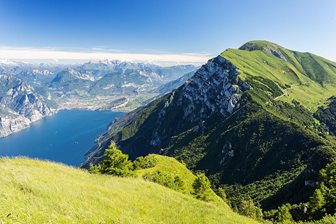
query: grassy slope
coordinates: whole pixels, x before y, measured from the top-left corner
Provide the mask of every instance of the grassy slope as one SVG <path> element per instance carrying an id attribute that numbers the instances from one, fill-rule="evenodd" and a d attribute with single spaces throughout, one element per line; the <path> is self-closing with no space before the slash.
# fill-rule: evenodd
<path id="1" fill-rule="evenodd" d="M 148 158 L 156 160 L 156 164 L 154 167 L 146 169 L 138 170 L 136 171 L 136 175 L 141 176 L 143 176 L 149 173 L 155 173 L 153 172 L 159 171 L 163 173 L 172 174 L 178 176 L 183 180 L 185 188 L 184 193 L 191 195 L 193 191 L 193 189 L 192 185 L 196 177 L 186 166 L 186 165 L 179 162 L 174 158 L 155 154 L 151 154 L 147 156 Z M 221 202 L 221 199 L 213 192 L 212 192 L 210 197 L 212 201 L 219 202 Z"/>
<path id="2" fill-rule="evenodd" d="M 16 159 L 9 159 L 5 158 L 0 160 L 0 168 L 1 172 L 0 179 L 0 220 L 9 223 L 93 223 L 186 223 L 255 223 L 254 221 L 240 216 L 234 213 L 222 202 L 206 203 L 195 199 L 190 196 L 182 194 L 156 184 L 144 181 L 140 178 L 122 178 L 90 174 L 85 171 L 54 163 L 20 158 Z"/>
<path id="3" fill-rule="evenodd" d="M 256 49 L 250 50 L 245 50 L 229 49 L 220 54 L 237 66 L 240 73 L 240 77 L 244 80 L 259 77 L 271 80 L 276 83 L 283 93 L 280 96 L 276 96 L 276 100 L 280 100 L 291 103 L 293 99 L 297 100 L 309 110 L 315 112 L 319 106 L 324 106 L 329 97 L 336 95 L 336 90 L 335 86 L 336 80 L 336 63 L 330 61 L 321 57 L 308 53 L 295 52 L 266 41 L 256 41 L 247 43 L 253 44 Z M 282 54 L 284 59 L 279 58 L 266 51 L 267 48 L 275 49 Z"/>
<path id="4" fill-rule="evenodd" d="M 184 181 L 186 188 L 186 193 L 190 194 L 192 191 L 192 184 L 196 177 L 190 170 L 186 168 L 186 166 L 176 160 L 175 158 L 158 155 L 154 154 L 151 154 L 147 157 L 156 161 L 156 165 L 154 167 L 146 169 L 139 170 L 135 171 L 138 176 L 142 176 L 149 173 L 153 173 L 157 171 L 161 171 L 160 172 L 173 174 L 178 176 Z"/>

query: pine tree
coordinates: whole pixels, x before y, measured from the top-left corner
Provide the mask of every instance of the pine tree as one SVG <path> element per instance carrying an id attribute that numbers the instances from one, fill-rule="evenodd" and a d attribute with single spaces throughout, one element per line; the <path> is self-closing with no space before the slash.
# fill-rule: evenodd
<path id="1" fill-rule="evenodd" d="M 293 222 L 293 219 L 289 209 L 289 206 L 288 205 L 285 205 L 281 206 L 278 210 L 277 220 L 281 223 L 284 224 L 289 224 Z"/>
<path id="2" fill-rule="evenodd" d="M 238 209 L 240 214 L 253 218 L 256 218 L 256 208 L 253 201 L 249 196 L 247 199 L 242 199 L 239 205 Z"/>
<path id="3" fill-rule="evenodd" d="M 132 175 L 133 171 L 133 166 L 132 162 L 128 160 L 128 155 L 122 153 L 122 151 L 117 148 L 115 144 L 111 144 L 104 154 L 104 160 L 100 162 L 97 166 L 90 165 L 90 172 L 95 173 L 99 173 L 112 175 L 119 176 L 127 176 Z"/>
<path id="4" fill-rule="evenodd" d="M 323 195 L 320 189 L 316 189 L 313 194 L 310 198 L 310 205 L 312 212 L 315 212 L 321 209 L 325 204 L 325 200 Z"/>

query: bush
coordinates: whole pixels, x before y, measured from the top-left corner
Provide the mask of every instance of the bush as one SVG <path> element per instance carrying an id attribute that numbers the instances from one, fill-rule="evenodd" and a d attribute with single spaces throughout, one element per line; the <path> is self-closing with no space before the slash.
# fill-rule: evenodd
<path id="1" fill-rule="evenodd" d="M 193 183 L 193 193 L 197 199 L 208 201 L 210 200 L 211 190 L 211 185 L 209 179 L 202 173 L 203 174 L 198 174 L 196 178 Z"/>
<path id="2" fill-rule="evenodd" d="M 237 212 L 242 215 L 255 219 L 261 221 L 263 221 L 263 212 L 261 208 L 257 207 L 251 197 L 248 196 L 247 198 L 243 199 L 242 198 L 238 204 L 238 207 L 235 203 L 236 212 Z"/>
<path id="3" fill-rule="evenodd" d="M 219 187 L 221 188 L 218 188 L 217 196 L 218 195 L 221 199 L 222 197 L 222 199 L 225 203 L 230 204 L 226 194 L 223 188 Z"/>
<path id="4" fill-rule="evenodd" d="M 256 208 L 256 213 L 255 211 L 256 217 L 256 219 L 259 221 L 263 221 L 263 213 L 261 208 L 257 207 Z"/>
<path id="5" fill-rule="evenodd" d="M 143 176 L 144 179 L 147 180 L 154 182 L 159 184 L 177 191 L 183 191 L 185 188 L 183 180 L 178 176 L 174 176 L 170 174 L 161 172 L 162 171 L 157 171 L 153 173 L 148 173 Z"/>
<path id="6" fill-rule="evenodd" d="M 134 164 L 134 168 L 135 170 L 142 169 L 146 169 L 154 167 L 156 164 L 156 160 L 153 158 L 149 156 L 144 157 L 140 156 L 142 157 L 139 157 L 134 161 L 133 166 Z"/>
<path id="7" fill-rule="evenodd" d="M 287 224 L 289 224 L 293 222 L 293 220 L 292 216 L 290 212 L 290 205 L 282 205 L 278 210 L 277 219 L 280 223 Z"/>
<path id="8" fill-rule="evenodd" d="M 124 176 L 129 176 L 133 174 L 133 166 L 132 162 L 128 160 L 128 155 L 122 153 L 122 151 L 117 148 L 115 144 L 111 144 L 104 154 L 104 160 L 97 164 L 99 165 L 93 166 L 95 165 L 90 165 L 90 172 L 93 173 L 98 173 L 126 177 Z"/>
<path id="9" fill-rule="evenodd" d="M 238 209 L 238 210 L 241 215 L 248 216 L 246 217 L 256 218 L 256 208 L 253 201 L 249 196 L 248 198 L 244 199 L 243 198 L 239 204 Z"/>
<path id="10" fill-rule="evenodd" d="M 91 163 L 90 162 L 89 171 L 90 173 L 95 174 L 101 174 L 100 169 L 101 171 L 101 168 L 99 164 L 98 165 L 94 165 Z"/>
<path id="11" fill-rule="evenodd" d="M 312 212 L 316 212 L 320 210 L 321 210 L 321 209 L 325 204 L 326 203 L 323 195 L 321 190 L 320 189 L 316 189 L 313 194 L 310 198 L 310 207 Z"/>

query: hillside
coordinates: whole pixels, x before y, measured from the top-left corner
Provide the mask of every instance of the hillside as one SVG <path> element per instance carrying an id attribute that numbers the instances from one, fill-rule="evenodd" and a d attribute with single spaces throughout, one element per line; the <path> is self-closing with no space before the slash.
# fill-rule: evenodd
<path id="1" fill-rule="evenodd" d="M 7 224 L 14 223 L 72 223 L 147 223 L 258 223 L 233 213 L 224 202 L 216 202 L 208 203 L 195 199 L 190 196 L 174 191 L 154 183 L 145 181 L 141 178 L 121 178 L 109 176 L 89 174 L 85 171 L 54 163 L 21 158 L 13 159 L 2 158 L 0 162 L 1 173 L 0 178 L 0 220 Z M 165 161 L 173 167 L 177 162 L 171 160 Z M 158 157 L 161 161 L 166 160 L 162 157 Z"/>
<path id="2" fill-rule="evenodd" d="M 323 106 L 327 99 L 336 94 L 336 90 L 335 86 L 336 80 L 336 63 L 310 53 L 305 53 L 289 50 L 276 44 L 265 41 L 251 41 L 242 46 L 240 49 L 229 49 L 223 52 L 221 56 L 229 60 L 237 67 L 240 74 L 239 77 L 243 80 L 248 81 L 251 86 L 253 84 L 251 79 L 257 77 L 259 82 L 263 82 L 261 79 L 271 80 L 275 85 L 270 91 L 274 94 L 275 99 L 291 103 L 293 99 L 299 102 L 312 112 L 315 112 L 319 106 Z"/>
<path id="3" fill-rule="evenodd" d="M 314 184 L 317 179 L 318 171 L 328 163 L 335 154 L 334 147 L 335 139 L 329 132 L 328 128 L 333 122 L 329 120 L 328 112 L 321 110 L 330 104 L 330 97 L 336 95 L 336 64 L 328 60 L 312 54 L 292 51 L 267 41 L 253 41 L 245 44 L 239 49 L 228 49 L 204 65 L 182 86 L 144 107 L 134 111 L 114 122 L 105 134 L 99 138 L 97 144 L 87 155 L 88 162 L 96 162 L 100 160 L 105 149 L 111 140 L 116 142 L 120 148 L 132 158 L 153 153 L 158 153 L 171 156 L 185 162 L 191 170 L 204 170 L 216 187 L 223 186 L 234 204 L 237 204 L 243 197 L 250 196 L 266 210 L 276 208 L 282 204 L 306 202 L 314 190 Z M 319 115 L 324 117 L 319 120 Z"/>
<path id="4" fill-rule="evenodd" d="M 151 174 L 156 172 L 159 171 L 163 173 L 173 174 L 180 177 L 183 181 L 185 184 L 185 189 L 186 187 L 185 193 L 190 194 L 191 194 L 192 190 L 192 184 L 196 177 L 190 170 L 186 168 L 186 166 L 180 163 L 175 159 L 170 157 L 163 156 L 155 154 L 151 154 L 146 157 L 148 158 L 155 161 L 156 162 L 155 166 L 150 168 L 138 170 L 136 171 L 136 175 L 139 176 L 146 176 L 147 174 Z M 217 199 L 214 193 L 213 198 Z"/>

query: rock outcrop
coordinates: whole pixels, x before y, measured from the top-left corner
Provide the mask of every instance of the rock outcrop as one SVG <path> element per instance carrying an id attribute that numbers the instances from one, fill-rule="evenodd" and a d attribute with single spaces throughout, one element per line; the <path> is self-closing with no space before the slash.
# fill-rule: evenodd
<path id="1" fill-rule="evenodd" d="M 53 114 L 56 110 L 49 105 L 45 102 L 44 98 L 35 92 L 34 88 L 30 86 L 21 80 L 12 76 L 0 75 L 1 90 L 0 101 L 1 108 L 0 119 L 0 137 L 3 137 L 15 132 L 19 131 L 29 126 L 29 124 L 33 122 L 41 119 L 46 116 Z"/>

